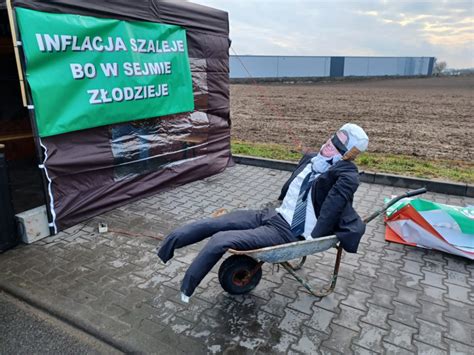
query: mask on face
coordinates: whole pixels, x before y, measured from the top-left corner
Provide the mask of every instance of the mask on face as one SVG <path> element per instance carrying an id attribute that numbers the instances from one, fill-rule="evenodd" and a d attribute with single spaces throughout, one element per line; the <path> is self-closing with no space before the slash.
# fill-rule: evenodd
<path id="1" fill-rule="evenodd" d="M 335 162 L 334 163 L 334 158 L 330 158 L 324 157 L 321 153 L 317 153 L 319 154 L 311 159 L 312 167 L 312 171 L 319 174 L 323 173 L 329 169 Z"/>

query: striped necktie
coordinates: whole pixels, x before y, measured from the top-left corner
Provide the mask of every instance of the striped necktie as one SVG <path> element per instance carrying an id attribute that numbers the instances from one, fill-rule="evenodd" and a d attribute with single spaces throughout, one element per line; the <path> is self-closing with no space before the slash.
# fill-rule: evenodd
<path id="1" fill-rule="evenodd" d="M 300 190 L 293 217 L 291 226 L 291 230 L 294 236 L 300 236 L 304 231 L 306 212 L 307 200 L 307 196 L 311 187 L 311 185 L 317 175 L 313 171 L 312 173 L 307 174 L 302 183 Z"/>

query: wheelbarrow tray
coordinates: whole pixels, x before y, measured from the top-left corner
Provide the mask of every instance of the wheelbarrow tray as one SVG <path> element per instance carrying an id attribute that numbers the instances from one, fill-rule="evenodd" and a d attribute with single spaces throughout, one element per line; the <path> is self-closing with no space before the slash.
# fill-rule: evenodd
<path id="1" fill-rule="evenodd" d="M 325 251 L 337 245 L 338 241 L 336 235 L 326 236 L 326 237 L 283 244 L 251 250 L 239 250 L 229 249 L 228 252 L 235 255 L 246 255 L 252 257 L 258 261 L 272 263 L 280 263 L 304 257 L 313 254 Z"/>

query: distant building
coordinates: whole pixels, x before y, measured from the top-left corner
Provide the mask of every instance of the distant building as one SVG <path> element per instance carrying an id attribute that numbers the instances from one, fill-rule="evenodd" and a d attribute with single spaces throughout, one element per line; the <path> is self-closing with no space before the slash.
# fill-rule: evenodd
<path id="1" fill-rule="evenodd" d="M 274 78 L 323 77 L 372 76 L 428 76 L 432 75 L 434 61 L 434 57 L 357 57 L 349 56 L 345 57 L 339 56 L 275 56 L 253 55 L 245 55 L 241 56 L 230 56 L 230 78 Z"/>

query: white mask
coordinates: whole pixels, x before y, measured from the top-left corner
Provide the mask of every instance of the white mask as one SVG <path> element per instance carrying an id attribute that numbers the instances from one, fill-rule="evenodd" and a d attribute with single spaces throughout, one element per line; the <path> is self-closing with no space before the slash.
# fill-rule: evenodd
<path id="1" fill-rule="evenodd" d="M 324 173 L 325 172 L 336 162 L 335 159 L 336 157 L 331 158 L 327 158 L 318 153 L 319 154 L 311 159 L 312 167 L 313 172 L 320 174 Z M 339 159 L 340 161 L 341 157 L 339 154 Z M 331 159 L 332 160 L 332 164 L 330 164 Z"/>

